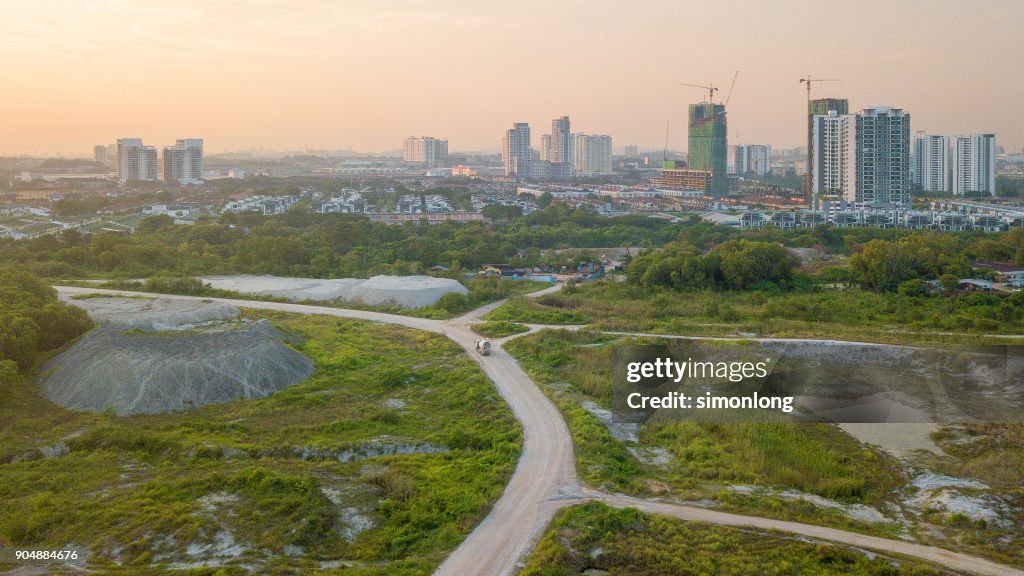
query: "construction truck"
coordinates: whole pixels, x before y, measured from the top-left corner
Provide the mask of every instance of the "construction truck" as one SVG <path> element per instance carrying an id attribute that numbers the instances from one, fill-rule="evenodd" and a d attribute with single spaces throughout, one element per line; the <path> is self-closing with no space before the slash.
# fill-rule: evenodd
<path id="1" fill-rule="evenodd" d="M 483 356 L 488 356 L 491 351 L 491 343 L 487 339 L 475 340 L 475 348 L 478 353 Z"/>

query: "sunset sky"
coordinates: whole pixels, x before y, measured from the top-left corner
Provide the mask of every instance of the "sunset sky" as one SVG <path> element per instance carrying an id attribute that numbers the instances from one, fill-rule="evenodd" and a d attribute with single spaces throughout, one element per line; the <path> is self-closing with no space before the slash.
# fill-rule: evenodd
<path id="1" fill-rule="evenodd" d="M 958 1 L 946 0 L 603 1 L 359 0 L 181 0 L 153 2 L 67 0 L 7 1 L 0 22 L 0 112 L 0 154 L 89 155 L 92 145 L 137 136 L 158 147 L 185 137 L 202 137 L 211 152 L 263 147 L 280 150 L 318 148 L 378 151 L 398 149 L 406 136 L 423 134 L 449 139 L 451 151 L 498 149 L 503 132 L 514 120 L 532 123 L 535 147 L 555 116 L 570 115 L 575 131 L 611 134 L 617 151 L 626 143 L 661 149 L 667 120 L 672 120 L 671 148 L 686 149 L 686 104 L 701 100 L 701 90 L 680 86 L 680 82 L 719 84 L 724 95 L 735 70 L 741 70 L 729 107 L 729 143 L 768 143 L 781 148 L 805 142 L 805 94 L 797 78 L 807 74 L 843 79 L 814 89 L 817 96 L 849 97 L 852 109 L 881 104 L 902 107 L 912 113 L 912 129 L 940 133 L 995 132 L 1000 145 L 1019 152 L 1024 142 L 1024 4 L 1021 0 Z"/>

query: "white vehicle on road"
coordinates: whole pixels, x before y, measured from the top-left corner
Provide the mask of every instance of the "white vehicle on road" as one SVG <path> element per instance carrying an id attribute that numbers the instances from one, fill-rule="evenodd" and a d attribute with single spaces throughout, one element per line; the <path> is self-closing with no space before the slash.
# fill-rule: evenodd
<path id="1" fill-rule="evenodd" d="M 475 348 L 478 353 L 483 356 L 488 356 L 491 351 L 491 343 L 487 339 L 475 340 Z"/>

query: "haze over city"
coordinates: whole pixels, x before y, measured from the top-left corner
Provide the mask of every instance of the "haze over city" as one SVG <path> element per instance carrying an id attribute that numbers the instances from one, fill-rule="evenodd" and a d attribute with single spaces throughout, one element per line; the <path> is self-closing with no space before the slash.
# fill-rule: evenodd
<path id="1" fill-rule="evenodd" d="M 686 104 L 701 101 L 701 91 L 679 83 L 716 84 L 723 99 L 736 69 L 740 72 L 729 107 L 729 143 L 760 142 L 791 148 L 806 143 L 805 92 L 797 80 L 808 73 L 843 81 L 815 86 L 814 96 L 846 97 L 852 110 L 880 104 L 901 107 L 913 114 L 912 129 L 941 133 L 999 132 L 999 145 L 1014 151 L 1024 146 L 1024 115 L 1019 113 L 1024 81 L 1017 69 L 1024 53 L 1018 35 L 1024 4 L 1014 0 L 987 1 L 984 10 L 963 2 L 816 2 L 804 1 L 691 3 L 667 2 L 370 2 L 188 2 L 173 3 L 83 2 L 14 3 L 6 7 L 0 33 L 7 82 L 0 99 L 5 115 L 0 154 L 90 156 L 93 145 L 129 135 L 166 143 L 185 134 L 202 134 L 212 153 L 261 147 L 283 150 L 338 149 L 372 152 L 398 149 L 407 135 L 429 134 L 447 138 L 453 151 L 499 151 L 502 133 L 516 120 L 543 126 L 566 113 L 581 130 L 612 135 L 616 144 L 661 149 L 667 120 L 673 121 L 670 148 L 686 148 Z"/>

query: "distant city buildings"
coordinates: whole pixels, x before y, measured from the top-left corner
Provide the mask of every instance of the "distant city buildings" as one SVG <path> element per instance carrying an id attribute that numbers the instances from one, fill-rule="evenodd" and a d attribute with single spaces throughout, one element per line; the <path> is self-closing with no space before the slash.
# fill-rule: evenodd
<path id="1" fill-rule="evenodd" d="M 96 145 L 94 148 L 94 160 L 99 163 L 110 166 L 116 166 L 117 153 L 117 149 L 116 145 Z"/>
<path id="2" fill-rule="evenodd" d="M 539 159 L 542 161 L 550 161 L 551 148 L 552 138 L 552 134 L 545 134 L 541 136 L 541 145 L 539 153 Z"/>
<path id="3" fill-rule="evenodd" d="M 117 152 L 116 165 L 119 181 L 123 183 L 134 181 L 154 181 L 158 179 L 159 173 L 157 149 L 152 146 L 144 146 L 142 140 L 137 138 L 124 138 L 117 140 Z"/>
<path id="4" fill-rule="evenodd" d="M 850 202 L 854 202 L 856 197 L 855 142 L 856 128 L 854 115 L 840 114 L 834 109 L 824 113 L 812 116 L 812 192 L 816 198 L 822 195 L 840 197 Z"/>
<path id="5" fill-rule="evenodd" d="M 921 133 L 917 133 L 914 139 L 912 181 L 914 185 L 927 192 L 948 192 L 950 188 L 950 153 L 949 140 L 948 136 Z"/>
<path id="6" fill-rule="evenodd" d="M 176 145 L 163 148 L 163 179 L 168 182 L 177 182 L 183 184 L 197 184 L 203 182 L 203 139 L 182 139 L 176 141 Z"/>
<path id="7" fill-rule="evenodd" d="M 771 145 L 758 145 L 737 145 L 733 150 L 733 171 L 737 174 L 755 174 L 759 176 L 764 176 L 771 172 Z"/>
<path id="8" fill-rule="evenodd" d="M 952 146 L 952 192 L 956 195 L 965 196 L 969 193 L 981 193 L 992 196 L 996 195 L 995 177 L 996 173 L 996 147 L 994 134 L 974 134 L 955 137 Z"/>
<path id="9" fill-rule="evenodd" d="M 575 176 L 607 175 L 612 173 L 612 142 L 610 136 L 572 133 L 570 117 L 564 116 L 552 120 L 552 133 L 542 136 L 540 151 L 530 148 L 530 126 L 526 123 L 515 123 L 512 128 L 506 131 L 503 141 L 502 152 L 505 176 L 535 180 L 567 180 Z"/>
<path id="10" fill-rule="evenodd" d="M 419 137 L 411 137 L 406 139 L 403 148 L 403 160 L 407 162 L 422 164 L 427 167 L 434 167 L 446 159 L 448 155 L 448 144 L 447 140 L 424 136 Z"/>
<path id="11" fill-rule="evenodd" d="M 901 109 L 888 107 L 868 108 L 857 114 L 842 114 L 836 109 L 812 116 L 811 188 L 814 195 L 838 196 L 843 200 L 862 207 L 891 208 L 910 206 L 910 115 Z"/>
<path id="12" fill-rule="evenodd" d="M 688 165 L 689 169 L 710 172 L 712 178 L 709 192 L 715 196 L 724 196 L 728 190 L 727 166 L 728 162 L 727 123 L 724 105 L 707 102 L 689 105 L 689 124 Z"/>
<path id="13" fill-rule="evenodd" d="M 868 108 L 856 115 L 856 203 L 862 205 L 902 207 L 910 205 L 910 114 L 901 109 L 889 107 Z"/>
<path id="14" fill-rule="evenodd" d="M 136 181 L 157 181 L 160 177 L 160 165 L 156 146 L 145 146 L 140 138 L 123 138 L 116 141 L 116 166 L 119 182 L 124 183 Z M 163 148 L 163 177 L 165 181 L 185 184 L 192 183 L 201 183 L 203 179 L 203 139 L 183 139 L 176 141 L 176 145 Z M 100 146 L 93 151 L 98 155 Z"/>
<path id="15" fill-rule="evenodd" d="M 552 120 L 552 131 L 548 141 L 550 147 L 547 154 L 547 161 L 551 163 L 550 172 L 553 178 L 570 178 L 573 174 L 573 136 L 571 132 L 570 121 L 568 115 Z"/>
<path id="16" fill-rule="evenodd" d="M 580 176 L 595 176 L 611 174 L 613 172 L 612 165 L 612 138 L 607 135 L 598 135 L 576 134 L 574 138 L 575 158 L 574 162 L 576 174 Z"/>
<path id="17" fill-rule="evenodd" d="M 636 158 L 639 156 L 638 149 L 637 145 L 626 145 L 624 148 L 624 156 L 628 158 Z"/>
<path id="18" fill-rule="evenodd" d="M 531 159 L 530 136 L 530 128 L 528 123 L 514 123 L 513 128 L 506 131 L 503 141 L 503 160 L 506 176 L 513 177 L 526 177 L 528 172 L 528 165 Z"/>
<path id="19" fill-rule="evenodd" d="M 806 157 L 802 172 L 795 164 L 796 173 L 807 176 L 810 189 L 809 192 L 814 199 L 811 204 L 816 206 L 819 191 L 815 187 L 815 167 L 820 166 L 821 160 L 815 157 L 815 117 L 820 116 L 827 116 L 832 111 L 838 116 L 843 116 L 849 113 L 847 99 L 837 98 L 822 98 L 808 101 L 807 146 L 805 150 Z"/>

